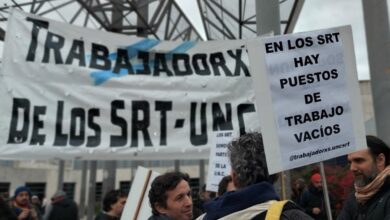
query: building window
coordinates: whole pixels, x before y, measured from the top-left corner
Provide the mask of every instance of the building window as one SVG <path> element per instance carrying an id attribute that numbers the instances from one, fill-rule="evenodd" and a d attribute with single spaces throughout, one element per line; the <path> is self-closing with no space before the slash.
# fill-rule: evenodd
<path id="1" fill-rule="evenodd" d="M 63 183 L 63 187 L 62 187 L 64 192 L 66 193 L 67 197 L 73 200 L 74 200 L 75 189 L 75 185 L 77 185 L 73 182 L 71 183 Z"/>
<path id="2" fill-rule="evenodd" d="M 95 201 L 99 201 L 99 203 L 102 199 L 102 182 L 97 182 L 95 186 Z"/>
<path id="3" fill-rule="evenodd" d="M 36 195 L 40 198 L 44 198 L 45 197 L 45 193 L 46 183 L 31 183 L 27 182 L 25 185 L 29 188 L 32 194 L 32 195 Z"/>
<path id="4" fill-rule="evenodd" d="M 129 192 L 131 188 L 131 183 L 133 182 L 129 181 L 120 181 L 120 185 L 119 189 L 124 192 L 126 193 L 130 193 Z"/>
<path id="5" fill-rule="evenodd" d="M 10 196 L 10 192 L 9 194 L 10 188 L 10 183 L 8 182 L 0 182 L 0 196 L 4 198 L 4 199 L 8 199 Z"/>

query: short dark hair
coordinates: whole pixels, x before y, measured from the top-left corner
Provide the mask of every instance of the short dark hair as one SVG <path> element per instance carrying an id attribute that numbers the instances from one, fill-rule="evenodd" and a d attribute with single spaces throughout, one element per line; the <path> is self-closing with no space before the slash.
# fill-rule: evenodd
<path id="1" fill-rule="evenodd" d="M 366 137 L 367 145 L 372 156 L 373 156 L 374 160 L 376 160 L 376 158 L 379 154 L 383 153 L 385 157 L 385 166 L 388 166 L 390 163 L 390 149 L 388 145 L 383 141 L 377 137 L 372 135 L 367 135 Z"/>
<path id="2" fill-rule="evenodd" d="M 112 190 L 108 192 L 107 192 L 103 200 L 103 209 L 105 212 L 109 212 L 111 209 L 111 205 L 116 203 L 120 198 L 127 197 L 127 195 L 124 191 L 118 190 Z"/>
<path id="3" fill-rule="evenodd" d="M 226 192 L 227 191 L 227 187 L 230 181 L 231 183 L 232 181 L 232 179 L 230 175 L 223 177 L 219 183 L 218 188 L 218 195 L 220 196 Z"/>
<path id="4" fill-rule="evenodd" d="M 261 133 L 254 132 L 241 135 L 239 138 L 232 141 L 228 144 L 228 151 L 229 157 L 231 164 L 232 170 L 236 173 L 235 186 L 238 188 L 246 187 L 247 186 L 264 181 L 271 181 L 268 171 L 265 155 L 263 141 Z"/>
<path id="5" fill-rule="evenodd" d="M 184 180 L 189 183 L 189 179 L 190 179 L 188 174 L 176 171 L 172 171 L 174 172 L 168 172 L 157 177 L 153 180 L 148 196 L 149 196 L 149 200 L 153 215 L 157 216 L 160 214 L 155 207 L 156 204 L 162 207 L 166 208 L 167 206 L 167 191 L 169 191 L 175 189 L 178 184 L 183 180 Z"/>

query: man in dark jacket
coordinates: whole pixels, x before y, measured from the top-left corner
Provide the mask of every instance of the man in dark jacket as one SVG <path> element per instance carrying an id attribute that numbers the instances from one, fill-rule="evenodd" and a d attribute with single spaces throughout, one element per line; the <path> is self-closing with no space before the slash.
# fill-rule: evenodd
<path id="1" fill-rule="evenodd" d="M 300 202 L 301 207 L 305 209 L 305 212 L 317 220 L 326 220 L 327 218 L 325 207 L 325 203 L 324 196 L 322 188 L 322 184 L 321 175 L 317 173 L 314 173 L 311 177 L 311 183 L 308 188 L 304 191 L 302 196 Z"/>
<path id="2" fill-rule="evenodd" d="M 79 220 L 78 213 L 78 209 L 77 205 L 74 201 L 67 197 L 65 192 L 60 190 L 60 191 L 56 192 L 51 199 L 52 201 L 48 208 L 47 212 L 45 215 L 45 220 Z"/>
<path id="3" fill-rule="evenodd" d="M 96 216 L 95 220 L 119 220 L 121 217 L 127 198 L 127 194 L 120 190 L 110 190 L 105 196 L 103 200 L 103 208 L 101 212 Z"/>
<path id="4" fill-rule="evenodd" d="M 260 133 L 248 133 L 229 143 L 228 148 L 228 153 L 232 170 L 231 174 L 233 182 L 236 188 L 236 191 L 227 192 L 206 204 L 205 205 L 206 214 L 199 217 L 198 219 L 209 220 L 221 219 L 238 220 L 265 219 L 268 209 L 273 203 L 279 199 L 272 185 L 276 179 L 276 176 L 269 176 L 265 156 L 263 141 Z M 291 202 L 288 202 L 278 219 L 287 220 L 304 220 L 312 218 L 306 214 L 298 206 Z"/>
<path id="5" fill-rule="evenodd" d="M 354 184 L 356 192 L 351 194 L 347 199 L 341 212 L 337 219 L 342 220 L 386 220 L 390 219 L 390 147 L 380 139 L 374 136 L 366 136 L 368 149 L 361 150 L 348 155 L 348 159 L 350 163 L 350 168 L 355 178 Z"/>

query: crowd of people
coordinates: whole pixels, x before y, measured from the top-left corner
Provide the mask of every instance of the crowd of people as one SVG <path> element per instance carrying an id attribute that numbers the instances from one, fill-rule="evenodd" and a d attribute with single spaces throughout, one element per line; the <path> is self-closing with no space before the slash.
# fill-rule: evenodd
<path id="1" fill-rule="evenodd" d="M 247 220 L 266 219 L 301 220 L 312 219 L 319 220 L 328 219 L 322 185 L 322 176 L 318 173 L 312 173 L 307 188 L 305 179 L 299 178 L 293 183 L 291 200 L 281 201 L 273 186 L 278 176 L 269 174 L 265 158 L 263 139 L 261 133 L 247 133 L 230 142 L 228 146 L 228 153 L 231 165 L 231 175 L 224 177 L 220 182 L 218 192 L 209 192 L 203 187 L 200 193 L 200 201 L 194 203 L 189 182 L 189 175 L 178 171 L 164 173 L 153 180 L 148 195 L 150 205 L 152 213 L 148 220 L 212 220 L 216 219 L 227 220 Z M 368 148 L 348 154 L 350 170 L 354 176 L 355 191 L 347 198 L 337 220 L 390 220 L 390 148 L 381 140 L 374 136 L 366 136 Z M 59 191 L 52 196 L 50 203 L 43 208 L 42 203 L 36 195 L 32 195 L 28 187 L 20 186 L 15 191 L 11 199 L 6 201 L 0 197 L 0 220 L 79 220 L 77 204 L 67 197 L 65 192 Z M 127 194 L 119 190 L 111 190 L 104 197 L 101 211 L 96 215 L 95 220 L 119 220 L 121 216 L 127 200 Z M 332 196 L 328 195 L 329 200 L 332 201 Z"/>

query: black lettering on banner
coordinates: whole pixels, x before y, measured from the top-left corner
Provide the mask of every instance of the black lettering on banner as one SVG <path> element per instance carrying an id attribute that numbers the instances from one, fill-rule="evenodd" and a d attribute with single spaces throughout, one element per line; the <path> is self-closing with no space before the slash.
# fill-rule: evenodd
<path id="1" fill-rule="evenodd" d="M 79 146 L 83 144 L 85 139 L 85 135 L 86 115 L 85 110 L 81 108 L 72 108 L 71 111 L 70 138 L 69 144 L 72 146 Z"/>
<path id="2" fill-rule="evenodd" d="M 84 42 L 79 40 L 75 40 L 77 39 L 73 40 L 71 48 L 65 62 L 65 64 L 72 64 L 74 59 L 78 59 L 79 61 L 79 66 L 86 66 L 85 57 Z"/>
<path id="3" fill-rule="evenodd" d="M 44 115 L 46 112 L 46 106 L 35 106 L 34 108 L 33 117 L 33 121 L 32 134 L 30 142 L 30 145 L 37 145 L 35 144 L 43 145 L 45 141 L 45 135 L 41 134 L 39 134 L 39 130 L 43 128 L 44 126 L 44 122 L 41 120 L 39 118 L 40 115 Z"/>
<path id="4" fill-rule="evenodd" d="M 92 68 L 104 70 L 110 70 L 111 68 L 111 62 L 108 58 L 109 52 L 108 48 L 106 46 L 94 43 L 92 43 L 92 50 L 91 55 L 90 68 Z M 99 64 L 99 62 L 100 60 L 100 63 L 103 62 L 103 64 Z"/>
<path id="5" fill-rule="evenodd" d="M 206 76 L 211 74 L 210 69 L 207 62 L 207 55 L 205 54 L 194 54 L 192 58 L 192 64 L 195 71 L 197 75 Z M 202 67 L 200 67 L 200 62 L 202 65 Z"/>
<path id="6" fill-rule="evenodd" d="M 48 31 L 46 38 L 44 50 L 44 55 L 42 61 L 43 63 L 47 63 L 49 62 L 50 54 L 50 50 L 52 49 L 54 53 L 55 64 L 63 64 L 63 60 L 61 56 L 60 49 L 64 46 L 65 38 L 62 36 L 49 32 Z"/>
<path id="7" fill-rule="evenodd" d="M 250 74 L 246 65 L 242 60 L 241 58 L 242 54 L 242 49 L 236 49 L 236 56 L 231 49 L 226 52 L 233 58 L 234 58 L 235 62 L 235 67 L 234 76 L 240 76 L 241 70 L 242 69 L 244 73 L 244 75 L 249 77 L 250 75 Z"/>
<path id="8" fill-rule="evenodd" d="M 39 31 L 41 28 L 48 29 L 49 25 L 49 22 L 42 20 L 27 17 L 26 20 L 33 23 L 33 26 L 31 34 L 31 41 L 29 47 L 28 53 L 27 54 L 26 61 L 35 61 L 36 50 L 37 48 L 38 42 L 37 42 Z"/>
<path id="9" fill-rule="evenodd" d="M 217 131 L 221 130 L 222 131 L 229 130 L 233 130 L 232 117 L 231 103 L 227 103 L 225 104 L 226 110 L 226 120 L 219 104 L 220 103 L 212 103 L 213 124 L 213 131 Z"/>
<path id="10" fill-rule="evenodd" d="M 146 101 L 132 101 L 132 130 L 131 143 L 131 147 L 137 147 L 138 145 L 138 132 L 139 130 L 143 134 L 145 146 L 152 146 L 152 144 L 148 130 L 147 130 L 150 124 L 150 107 L 148 102 Z M 139 115 L 138 113 L 140 110 L 143 114 L 143 119 L 139 119 Z"/>
<path id="11" fill-rule="evenodd" d="M 155 54 L 154 71 L 153 76 L 160 76 L 160 72 L 164 72 L 168 75 L 166 76 L 173 76 L 173 73 L 169 69 L 166 60 L 166 54 L 162 53 L 157 53 Z"/>
<path id="12" fill-rule="evenodd" d="M 168 101 L 156 101 L 155 111 L 161 111 L 160 124 L 160 145 L 163 146 L 167 145 L 167 111 L 171 111 L 172 109 L 172 102 Z"/>
<path id="13" fill-rule="evenodd" d="M 64 101 L 58 101 L 57 104 L 58 108 L 57 109 L 56 119 L 55 130 L 55 139 L 53 145 L 56 146 L 65 146 L 67 145 L 68 135 L 63 133 L 62 130 L 63 113 L 64 109 Z"/>
<path id="14" fill-rule="evenodd" d="M 239 124 L 240 134 L 241 135 L 246 133 L 245 129 L 244 114 L 246 113 L 255 112 L 255 109 L 254 104 L 250 103 L 244 103 L 237 106 L 237 112 L 238 120 Z"/>
<path id="15" fill-rule="evenodd" d="M 193 74 L 193 72 L 190 66 L 190 58 L 188 54 L 173 54 L 173 56 L 172 65 L 176 76 L 184 76 Z M 184 70 L 180 70 L 180 66 L 184 66 Z M 182 61 L 184 65 L 179 65 L 179 62 Z"/>
<path id="16" fill-rule="evenodd" d="M 95 108 L 93 108 L 88 111 L 88 127 L 93 130 L 94 130 L 95 134 L 94 136 L 91 135 L 87 137 L 87 141 L 86 146 L 89 147 L 96 147 L 100 145 L 101 141 L 101 128 L 98 124 L 94 122 L 94 117 L 96 116 L 100 116 L 100 112 L 99 109 Z"/>
<path id="17" fill-rule="evenodd" d="M 113 71 L 115 73 L 120 73 L 120 69 L 125 69 L 127 70 L 127 74 L 133 74 L 133 69 L 131 64 L 129 61 L 128 53 L 126 49 L 118 49 L 117 51 L 117 55 L 115 65 Z"/>
<path id="18" fill-rule="evenodd" d="M 149 75 L 151 74 L 151 71 L 149 65 L 149 54 L 148 52 L 138 51 L 138 59 L 140 59 L 142 64 L 143 64 L 143 69 L 136 69 L 136 74 Z"/>
<path id="19" fill-rule="evenodd" d="M 224 71 L 226 76 L 233 76 L 233 75 L 229 69 L 226 65 L 226 61 L 225 60 L 222 52 L 218 52 L 210 54 L 210 62 L 212 66 L 214 73 L 215 76 L 220 76 L 221 74 L 219 68 L 220 68 Z"/>
<path id="20" fill-rule="evenodd" d="M 203 145 L 207 144 L 208 140 L 207 133 L 207 128 L 206 109 L 207 103 L 201 103 L 200 110 L 200 119 L 201 133 L 197 135 L 196 128 L 196 115 L 197 103 L 195 102 L 191 102 L 190 115 L 190 139 L 191 143 L 195 146 Z"/>
<path id="21" fill-rule="evenodd" d="M 111 124 L 116 125 L 121 128 L 121 135 L 111 135 L 110 138 L 110 147 L 114 147 L 123 146 L 127 143 L 127 136 L 128 132 L 127 128 L 128 126 L 126 120 L 118 115 L 117 112 L 118 109 L 124 109 L 125 105 L 123 100 L 115 100 L 111 102 Z"/>
<path id="22" fill-rule="evenodd" d="M 30 109 L 30 105 L 31 105 L 29 100 L 24 98 L 13 98 L 12 116 L 11 118 L 9 135 L 7 143 L 12 144 L 23 143 L 27 140 L 28 136 L 29 124 L 30 120 L 29 115 Z M 19 117 L 18 111 L 19 109 L 23 110 L 22 128 L 19 131 L 17 128 Z"/>

